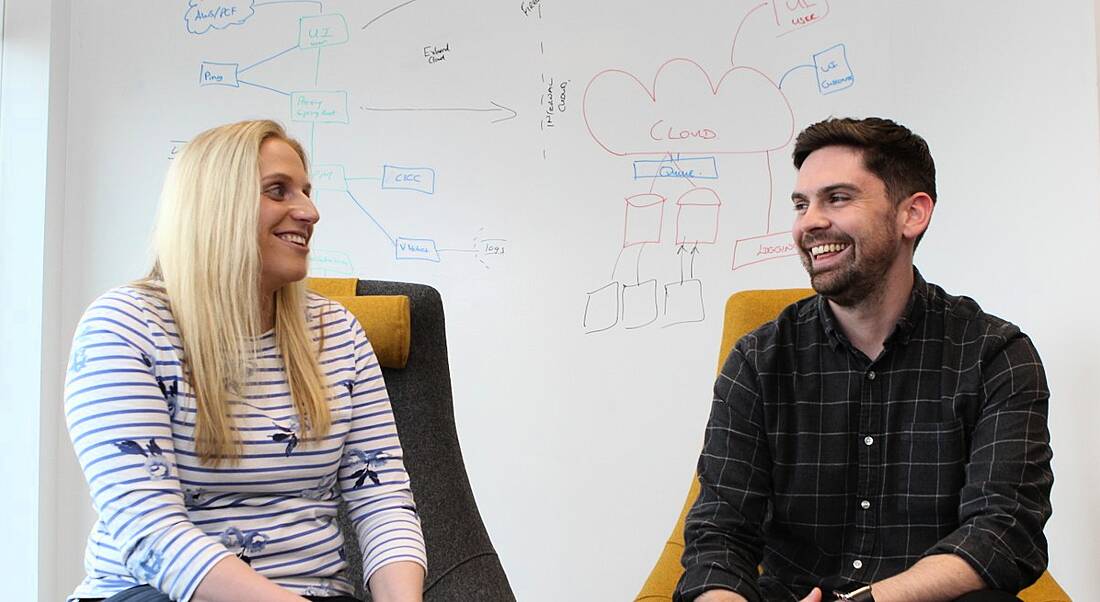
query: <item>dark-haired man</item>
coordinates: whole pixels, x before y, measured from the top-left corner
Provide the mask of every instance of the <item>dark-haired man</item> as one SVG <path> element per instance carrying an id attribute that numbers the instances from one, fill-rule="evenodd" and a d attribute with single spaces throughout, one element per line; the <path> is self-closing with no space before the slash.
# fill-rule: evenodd
<path id="1" fill-rule="evenodd" d="M 913 252 L 929 224 L 936 199 L 934 163 L 924 140 L 891 120 L 872 119 L 832 119 L 812 125 L 799 135 L 793 155 L 798 177 L 792 199 L 796 215 L 792 234 L 817 295 L 786 308 L 778 318 L 742 338 L 731 352 L 717 381 L 699 469 L 701 492 L 685 523 L 684 573 L 674 599 L 685 601 L 856 600 L 862 602 L 1016 600 L 1015 593 L 1035 580 L 1047 565 L 1043 527 L 1050 514 L 1051 456 L 1046 418 L 1049 395 L 1041 362 L 1031 342 L 1015 325 L 983 312 L 971 298 L 953 296 L 925 281 L 913 265 Z"/>

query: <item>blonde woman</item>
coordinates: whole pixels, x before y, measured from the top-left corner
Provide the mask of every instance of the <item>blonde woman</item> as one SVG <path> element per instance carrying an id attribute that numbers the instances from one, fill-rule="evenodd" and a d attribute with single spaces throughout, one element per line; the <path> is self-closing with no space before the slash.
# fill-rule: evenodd
<path id="1" fill-rule="evenodd" d="M 320 215 L 311 200 L 304 149 L 272 121 L 249 121 L 218 127 L 197 135 L 173 162 L 163 189 L 155 237 L 155 266 L 145 279 L 107 292 L 88 308 L 76 330 L 65 389 L 67 426 L 99 516 L 86 548 L 86 577 L 69 600 L 149 601 L 172 600 L 352 600 L 336 513 L 340 499 L 346 500 L 364 558 L 363 571 L 374 601 L 421 601 L 425 562 L 424 546 L 387 394 L 373 351 L 356 319 L 340 306 L 304 289 L 310 239 Z"/>

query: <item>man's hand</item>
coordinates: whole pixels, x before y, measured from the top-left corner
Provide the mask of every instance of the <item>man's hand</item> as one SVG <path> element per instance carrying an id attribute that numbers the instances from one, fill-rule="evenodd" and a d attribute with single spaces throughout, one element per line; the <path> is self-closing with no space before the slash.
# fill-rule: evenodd
<path id="1" fill-rule="evenodd" d="M 807 596 L 803 598 L 800 602 L 822 602 L 823 598 L 822 592 L 819 587 L 815 587 Z"/>

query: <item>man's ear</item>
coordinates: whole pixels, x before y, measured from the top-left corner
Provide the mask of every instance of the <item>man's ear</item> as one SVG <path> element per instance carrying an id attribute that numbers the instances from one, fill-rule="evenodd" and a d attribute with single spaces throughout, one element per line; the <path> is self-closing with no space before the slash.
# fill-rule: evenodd
<path id="1" fill-rule="evenodd" d="M 914 240 L 925 232 L 930 222 L 934 208 L 934 203 L 930 196 L 923 192 L 918 192 L 902 201 L 898 217 L 899 223 L 903 236 L 907 239 Z"/>

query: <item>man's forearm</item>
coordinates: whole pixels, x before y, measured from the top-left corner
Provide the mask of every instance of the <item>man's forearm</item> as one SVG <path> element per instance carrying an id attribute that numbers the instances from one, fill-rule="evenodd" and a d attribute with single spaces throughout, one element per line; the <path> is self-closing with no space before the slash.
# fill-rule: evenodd
<path id="1" fill-rule="evenodd" d="M 694 602 L 747 602 L 746 598 L 735 592 L 723 589 L 715 589 L 705 592 L 696 598 Z"/>
<path id="2" fill-rule="evenodd" d="M 887 579 L 872 584 L 872 592 L 876 602 L 949 602 L 969 592 L 985 589 L 987 586 L 977 573 L 964 559 L 952 554 L 938 554 L 924 558 L 905 571 Z"/>

